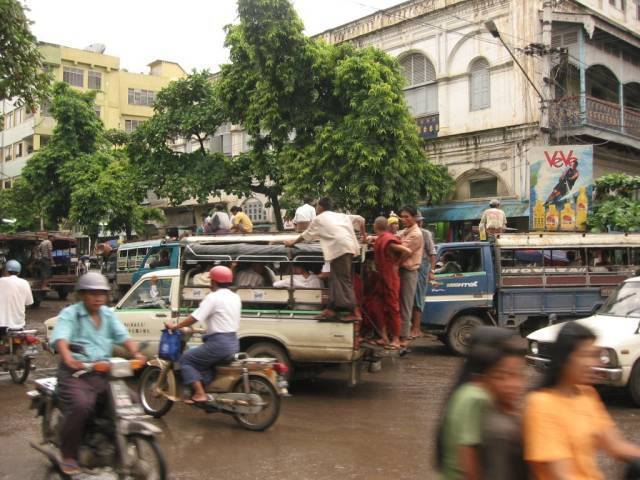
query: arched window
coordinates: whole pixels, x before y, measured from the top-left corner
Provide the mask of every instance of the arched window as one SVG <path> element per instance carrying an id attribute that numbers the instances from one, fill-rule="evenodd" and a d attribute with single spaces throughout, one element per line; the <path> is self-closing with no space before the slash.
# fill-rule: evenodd
<path id="1" fill-rule="evenodd" d="M 470 111 L 479 110 L 491 107 L 490 106 L 490 75 L 489 64 L 485 58 L 479 58 L 472 61 L 469 68 L 470 80 L 470 87 L 469 91 L 470 101 Z"/>
<path id="2" fill-rule="evenodd" d="M 262 223 L 266 222 L 266 212 L 260 200 L 256 198 L 250 198 L 245 202 L 243 206 L 243 210 L 249 217 L 253 223 Z"/>
<path id="3" fill-rule="evenodd" d="M 406 81 L 405 96 L 408 106 L 412 114 L 416 117 L 420 117 L 438 112 L 438 95 L 435 68 L 429 59 L 424 55 L 417 53 L 412 53 L 401 59 L 400 63 Z"/>

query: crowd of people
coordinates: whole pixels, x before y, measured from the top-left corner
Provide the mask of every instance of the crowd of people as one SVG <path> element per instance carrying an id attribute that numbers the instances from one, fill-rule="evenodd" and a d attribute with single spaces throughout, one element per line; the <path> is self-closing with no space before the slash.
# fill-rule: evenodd
<path id="1" fill-rule="evenodd" d="M 196 235 L 211 234 L 216 235 L 234 233 L 240 233 L 244 234 L 253 232 L 254 226 L 249 216 L 243 211 L 242 207 L 232 206 L 228 214 L 222 204 L 217 204 L 212 212 L 202 215 L 202 223 L 196 230 Z"/>

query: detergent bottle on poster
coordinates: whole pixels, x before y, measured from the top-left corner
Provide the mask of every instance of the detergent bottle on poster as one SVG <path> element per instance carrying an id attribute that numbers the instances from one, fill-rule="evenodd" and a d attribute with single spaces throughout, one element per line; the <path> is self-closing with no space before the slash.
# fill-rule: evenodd
<path id="1" fill-rule="evenodd" d="M 588 199 L 585 186 L 581 186 L 579 190 L 579 194 L 577 198 L 576 207 L 576 230 L 583 231 L 586 229 L 586 225 L 588 212 Z"/>
<path id="2" fill-rule="evenodd" d="M 545 230 L 545 211 L 544 204 L 542 200 L 536 200 L 536 201 L 533 213 L 533 230 Z"/>
<path id="3" fill-rule="evenodd" d="M 566 202 L 564 207 L 561 212 L 560 217 L 560 229 L 564 231 L 575 231 L 575 221 L 576 217 L 575 212 L 573 206 L 571 202 Z"/>
<path id="4" fill-rule="evenodd" d="M 555 205 L 551 204 L 548 209 L 546 216 L 545 226 L 547 231 L 557 231 L 559 226 L 559 217 L 557 209 Z"/>

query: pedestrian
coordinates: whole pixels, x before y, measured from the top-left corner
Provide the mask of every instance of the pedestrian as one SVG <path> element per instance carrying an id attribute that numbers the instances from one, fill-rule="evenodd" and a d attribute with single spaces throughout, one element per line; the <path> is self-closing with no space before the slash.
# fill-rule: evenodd
<path id="1" fill-rule="evenodd" d="M 311 222 L 316 216 L 316 210 L 313 204 L 313 199 L 309 196 L 305 196 L 303 199 L 303 205 L 297 208 L 294 216 L 293 221 L 295 225 L 296 232 L 301 233 L 305 231 L 308 227 Z"/>
<path id="2" fill-rule="evenodd" d="M 48 235 L 45 239 L 41 241 L 38 248 L 40 256 L 40 272 L 42 280 L 42 290 L 49 290 L 49 281 L 52 275 L 53 255 L 53 246 L 51 240 L 52 236 Z"/>
<path id="3" fill-rule="evenodd" d="M 224 205 L 218 204 L 214 207 L 215 211 L 211 218 L 211 232 L 214 234 L 226 234 L 230 232 L 232 227 L 232 223 L 230 218 L 228 214 L 224 211 Z"/>
<path id="4" fill-rule="evenodd" d="M 505 213 L 500 207 L 500 201 L 497 199 L 492 199 L 489 204 L 490 208 L 486 209 L 482 214 L 479 226 L 481 235 L 483 231 L 490 235 L 494 235 L 504 233 L 507 227 L 507 219 Z"/>
<path id="5" fill-rule="evenodd" d="M 400 283 L 399 264 L 405 256 L 411 255 L 411 250 L 401 244 L 400 239 L 389 231 L 388 220 L 384 217 L 378 217 L 374 222 L 374 232 L 376 236 L 374 245 L 375 255 L 375 264 L 379 279 L 377 283 L 379 290 L 375 295 L 382 300 L 383 310 L 379 327 L 381 340 L 381 344 L 391 349 L 400 349 L 400 328 L 401 324 L 400 303 Z"/>
<path id="6" fill-rule="evenodd" d="M 411 334 L 413 311 L 418 277 L 418 271 L 422 263 L 422 259 L 424 248 L 424 240 L 420 229 L 417 224 L 417 219 L 418 213 L 416 207 L 411 205 L 405 205 L 399 211 L 401 220 L 406 228 L 398 233 L 403 245 L 411 251 L 411 254 L 404 257 L 400 267 L 401 290 L 400 295 L 400 303 L 402 323 L 401 328 L 401 345 L 405 348 L 408 344 L 409 338 Z"/>
<path id="7" fill-rule="evenodd" d="M 3 275 L 0 279 L 0 333 L 8 328 L 23 328 L 25 325 L 25 307 L 34 303 L 30 285 L 27 281 L 19 277 L 22 268 L 19 262 L 15 260 L 8 260 L 4 269 Z"/>
<path id="8" fill-rule="evenodd" d="M 389 216 L 388 219 L 388 223 L 390 232 L 394 234 L 397 234 L 400 229 L 400 220 L 398 216 L 395 212 L 392 211 Z"/>
<path id="9" fill-rule="evenodd" d="M 423 228 L 423 223 L 424 219 L 419 212 L 417 218 L 418 226 L 420 227 L 424 242 L 424 247 L 421 266 L 418 271 L 418 279 L 417 283 L 413 309 L 413 317 L 411 338 L 419 338 L 423 336 L 421 328 L 422 317 L 429 281 L 434 280 L 435 276 L 436 249 L 432 234 L 428 229 Z"/>
<path id="10" fill-rule="evenodd" d="M 246 213 L 244 213 L 241 207 L 235 206 L 230 209 L 230 211 L 232 216 L 231 221 L 231 231 L 244 234 L 253 232 L 253 224 L 251 220 Z"/>
<path id="11" fill-rule="evenodd" d="M 436 464 L 443 480 L 525 480 L 527 475 L 522 453 L 522 437 L 517 410 L 517 406 L 524 390 L 524 373 L 525 365 L 522 354 L 511 331 L 495 327 L 478 327 L 472 333 L 467 357 L 446 403 L 437 435 Z"/>
<path id="12" fill-rule="evenodd" d="M 329 303 L 318 318 L 325 319 L 335 318 L 338 312 L 347 312 L 339 318 L 344 321 L 352 321 L 359 320 L 360 316 L 353 288 L 353 280 L 352 269 L 353 257 L 359 254 L 359 244 L 354 232 L 352 221 L 347 215 L 332 211 L 332 202 L 328 197 L 319 199 L 316 205 L 316 216 L 311 222 L 308 227 L 298 238 L 284 242 L 286 246 L 291 247 L 300 242 L 306 241 L 319 240 L 325 261 L 330 262 L 329 291 Z"/>
<path id="13" fill-rule="evenodd" d="M 617 459 L 630 462 L 640 457 L 640 448 L 624 440 L 592 385 L 597 378 L 593 370 L 599 366 L 600 348 L 595 345 L 596 336 L 587 327 L 575 322 L 567 322 L 561 327 L 556 341 L 552 344 L 549 364 L 539 388 L 527 396 L 524 417 L 524 431 L 525 459 L 529 462 L 536 480 L 570 479 L 600 480 L 605 479 L 597 464 L 597 453 L 603 451 Z"/>

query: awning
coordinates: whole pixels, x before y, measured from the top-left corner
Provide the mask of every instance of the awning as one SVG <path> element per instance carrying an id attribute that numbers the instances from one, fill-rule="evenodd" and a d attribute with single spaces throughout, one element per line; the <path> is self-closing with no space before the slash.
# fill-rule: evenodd
<path id="1" fill-rule="evenodd" d="M 481 218 L 482 212 L 489 207 L 487 202 L 478 202 L 451 203 L 444 205 L 429 207 L 422 207 L 419 209 L 427 222 L 478 220 Z M 501 202 L 501 208 L 505 213 L 508 218 L 529 216 L 529 201 L 524 201 L 508 200 Z"/>

